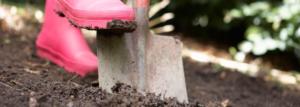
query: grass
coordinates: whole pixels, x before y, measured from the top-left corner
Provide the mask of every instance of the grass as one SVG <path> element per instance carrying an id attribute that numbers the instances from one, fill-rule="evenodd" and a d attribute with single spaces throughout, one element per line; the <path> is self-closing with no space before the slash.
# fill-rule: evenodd
<path id="1" fill-rule="evenodd" d="M 18 8 L 30 8 L 36 10 L 40 10 L 44 12 L 44 10 L 45 4 L 37 3 L 25 3 L 27 2 L 23 3 L 25 2 L 20 2 L 8 0 L 3 0 L 2 3 L 2 4 L 12 6 L 16 6 Z"/>

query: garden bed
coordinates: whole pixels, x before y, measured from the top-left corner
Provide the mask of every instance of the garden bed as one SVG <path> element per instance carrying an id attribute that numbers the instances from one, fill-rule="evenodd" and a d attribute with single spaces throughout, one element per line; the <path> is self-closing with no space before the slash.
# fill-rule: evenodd
<path id="1" fill-rule="evenodd" d="M 185 104 L 176 102 L 176 100 L 167 98 L 165 100 L 161 100 L 149 93 L 147 97 L 137 93 L 134 88 L 120 83 L 117 83 L 114 93 L 108 93 L 100 88 L 92 86 L 92 83 L 97 79 L 97 75 L 88 75 L 83 78 L 73 73 L 69 73 L 62 68 L 46 60 L 40 59 L 36 53 L 35 41 L 37 34 L 30 34 L 16 33 L 5 31 L 0 31 L 0 104 L 2 107 L 25 106 L 65 106 L 73 107 L 82 106 L 124 106 L 126 105 L 135 106 L 139 105 L 152 106 L 172 105 L 185 106 Z M 231 107 L 300 107 L 300 91 L 289 89 L 285 87 L 280 87 L 275 83 L 265 81 L 261 78 L 250 77 L 235 71 L 224 69 L 220 69 L 213 64 L 196 62 L 189 58 L 184 58 L 184 64 L 185 76 L 189 100 L 192 106 L 222 107 L 222 104 Z M 89 45 L 94 52 L 96 52 L 96 40 L 92 39 L 87 39 Z"/>

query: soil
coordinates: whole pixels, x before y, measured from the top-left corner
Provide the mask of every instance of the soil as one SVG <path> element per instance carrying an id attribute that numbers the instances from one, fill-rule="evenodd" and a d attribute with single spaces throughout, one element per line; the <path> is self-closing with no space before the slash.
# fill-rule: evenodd
<path id="1" fill-rule="evenodd" d="M 262 78 L 256 77 L 251 77 L 243 74 L 239 72 L 226 69 L 219 69 L 221 68 L 215 69 L 219 66 L 212 64 L 208 63 L 208 64 L 199 63 L 188 58 L 184 60 L 184 67 L 186 79 L 189 100 L 199 99 L 205 102 L 210 101 L 214 101 L 214 99 L 218 101 L 223 101 L 227 99 L 229 100 L 228 106 L 237 107 L 300 107 L 300 91 L 295 90 L 284 87 L 280 87 L 277 83 L 266 81 Z"/>
<path id="2" fill-rule="evenodd" d="M 111 20 L 113 21 L 107 23 L 107 28 L 114 32 L 120 32 L 122 33 L 127 32 L 131 32 L 135 31 L 135 30 L 137 27 L 137 22 L 133 21 L 124 21 L 116 19 Z"/>
<path id="3" fill-rule="evenodd" d="M 112 88 L 113 93 L 108 93 L 100 88 L 92 86 L 92 83 L 97 79 L 97 75 L 87 75 L 83 78 L 72 73 L 67 72 L 62 68 L 46 60 L 40 59 L 36 53 L 36 49 L 35 45 L 36 35 L 30 35 L 16 34 L 9 32 L 0 31 L 0 107 L 28 106 L 35 107 L 37 106 L 48 107 L 56 106 L 60 107 L 99 106 L 186 106 L 186 103 L 178 103 L 174 98 L 166 98 L 160 101 L 159 97 L 149 93 L 145 96 L 137 92 L 135 88 L 121 83 L 116 83 L 115 87 Z M 205 63 L 200 63 L 188 58 L 183 58 L 188 94 L 190 105 L 187 106 L 218 107 L 222 107 L 222 104 L 228 107 L 300 107 L 300 93 L 299 91 L 286 88 L 281 88 L 273 82 L 268 82 L 261 78 L 250 77 L 235 71 L 224 69 L 216 69 L 216 65 Z M 96 41 L 93 39 L 87 39 L 89 45 L 94 52 L 96 52 Z"/>

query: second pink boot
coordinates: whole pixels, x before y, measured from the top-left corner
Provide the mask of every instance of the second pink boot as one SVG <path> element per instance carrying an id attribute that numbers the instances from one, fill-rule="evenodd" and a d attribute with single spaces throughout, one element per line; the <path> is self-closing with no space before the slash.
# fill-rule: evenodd
<path id="1" fill-rule="evenodd" d="M 49 58 L 53 62 L 58 65 L 65 68 L 68 72 L 75 72 L 83 77 L 87 73 L 97 73 L 97 67 L 98 69 L 97 60 L 97 56 L 92 53 L 87 44 L 82 34 L 80 29 L 75 27 L 71 26 L 67 19 L 60 17 L 54 12 L 55 0 L 47 0 L 46 2 L 45 15 L 45 19 L 42 30 L 41 30 L 36 42 L 38 55 L 42 58 Z"/>

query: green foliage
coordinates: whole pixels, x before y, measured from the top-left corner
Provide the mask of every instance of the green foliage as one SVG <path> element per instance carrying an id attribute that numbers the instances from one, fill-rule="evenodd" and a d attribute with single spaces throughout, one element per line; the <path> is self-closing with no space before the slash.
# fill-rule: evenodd
<path id="1" fill-rule="evenodd" d="M 165 8 L 160 11 L 156 16 L 157 17 L 167 12 L 172 12 L 175 14 L 175 18 L 165 23 L 172 24 L 175 26 L 175 31 L 181 31 L 200 36 L 203 38 L 215 38 L 228 42 L 233 41 L 232 45 L 238 47 L 239 50 L 247 53 L 251 52 L 256 55 L 262 55 L 269 51 L 277 50 L 284 51 L 293 51 L 296 49 L 300 50 L 300 31 L 299 27 L 300 19 L 300 0 L 226 0 L 171 0 L 171 3 Z"/>
<path id="2" fill-rule="evenodd" d="M 150 0 L 150 6 L 162 1 L 163 0 Z"/>
<path id="3" fill-rule="evenodd" d="M 19 8 L 23 8 L 30 7 L 28 8 L 36 9 L 44 11 L 45 1 L 47 0 L 2 0 L 2 1 L 0 0 L 0 2 L 1 2 L 6 5 L 15 6 Z"/>
<path id="4" fill-rule="evenodd" d="M 219 64 L 213 64 L 212 66 L 213 70 L 217 71 L 221 71 L 225 69 L 224 67 Z"/>
<path id="5" fill-rule="evenodd" d="M 5 39 L 4 42 L 6 44 L 10 44 L 10 40 L 9 39 Z"/>
<path id="6" fill-rule="evenodd" d="M 26 4 L 24 3 L 35 4 L 45 4 L 45 1 L 47 0 L 1 0 L 5 2 L 6 1 L 17 3 L 23 3 Z"/>

